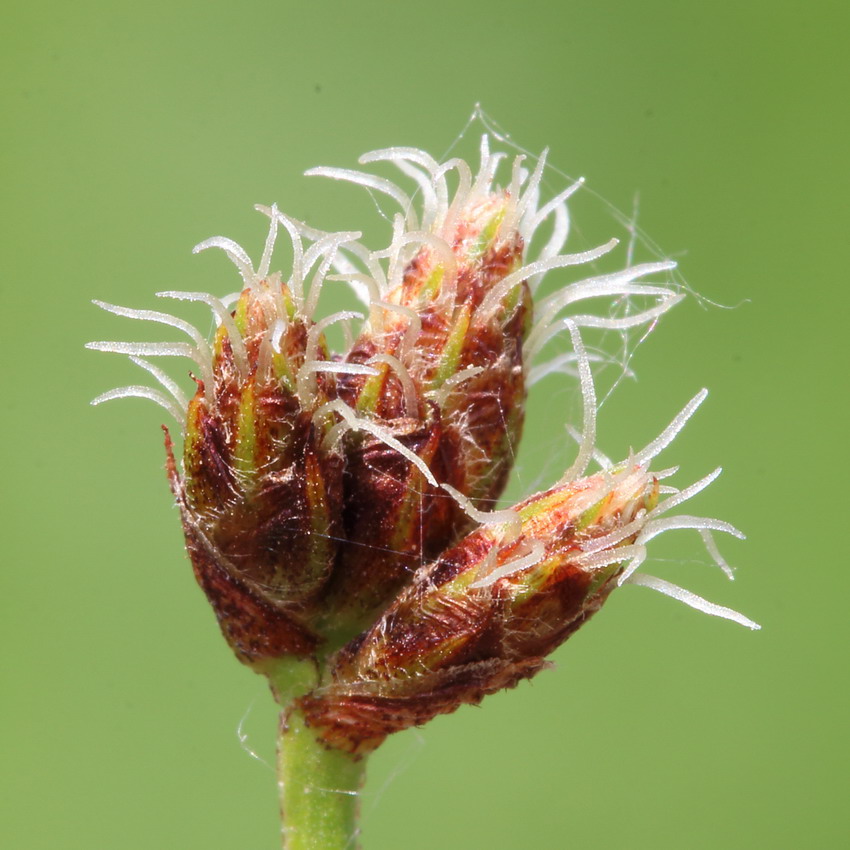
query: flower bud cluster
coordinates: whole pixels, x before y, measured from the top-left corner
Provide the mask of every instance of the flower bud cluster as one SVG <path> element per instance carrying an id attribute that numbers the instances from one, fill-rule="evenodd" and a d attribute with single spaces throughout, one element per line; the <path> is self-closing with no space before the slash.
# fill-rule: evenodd
<path id="1" fill-rule="evenodd" d="M 166 313 L 97 304 L 115 314 L 172 326 L 188 336 L 189 342 L 99 342 L 89 347 L 126 354 L 160 383 L 162 390 L 135 384 L 103 394 L 95 402 L 126 396 L 148 397 L 175 415 L 184 441 L 179 465 L 167 434 L 169 479 L 180 509 L 192 567 L 236 656 L 262 673 L 286 658 L 315 658 L 325 672 L 321 683 L 300 702 L 306 718 L 329 745 L 360 754 L 373 748 L 387 735 L 511 685 L 545 667 L 545 657 L 599 608 L 613 588 L 626 581 L 647 584 L 704 610 L 755 626 L 737 614 L 637 572 L 649 539 L 667 528 L 697 528 L 716 561 L 726 570 L 710 531 L 738 532 L 716 519 L 660 516 L 709 482 L 676 492 L 649 466 L 703 399 L 699 395 L 652 445 L 616 466 L 595 451 L 595 399 L 590 364 L 580 333 L 583 326 L 624 332 L 653 322 L 682 297 L 673 285 L 645 280 L 669 272 L 672 262 L 633 264 L 572 283 L 533 303 L 542 277 L 552 270 L 591 263 L 614 249 L 616 240 L 582 253 L 561 254 L 568 234 L 567 201 L 581 182 L 540 204 L 545 152 L 530 172 L 517 156 L 504 188 L 495 182 L 502 155 L 491 153 L 485 136 L 477 174 L 459 158 L 440 163 L 416 148 L 390 148 L 363 156 L 361 163 L 389 162 L 414 181 L 420 204 L 383 176 L 345 169 L 319 168 L 307 173 L 349 181 L 389 196 L 400 205 L 388 248 L 370 252 L 355 233 L 324 233 L 284 215 L 275 207 L 257 207 L 271 222 L 265 248 L 256 269 L 243 248 L 220 236 L 195 247 L 223 249 L 242 275 L 242 291 L 223 299 L 199 292 L 163 292 L 162 297 L 206 303 L 218 325 L 211 342 L 184 320 Z M 556 485 L 506 510 L 493 509 L 508 480 L 523 427 L 526 393 L 536 374 L 575 368 L 586 412 L 577 460 Z M 324 283 L 348 281 L 366 309 L 317 316 Z M 193 398 L 147 358 L 184 355 L 197 365 Z M 572 339 L 572 352 L 533 369 L 533 360 L 564 330 Z M 281 229 L 291 241 L 292 267 L 286 277 L 269 271 Z M 588 299 L 629 306 L 625 311 L 589 315 L 573 308 Z M 344 352 L 332 353 L 325 332 L 339 322 L 349 341 Z M 549 238 L 528 257 L 541 226 Z M 594 457 L 603 471 L 585 475 Z M 349 328 L 353 320 L 363 321 L 356 337 Z"/>

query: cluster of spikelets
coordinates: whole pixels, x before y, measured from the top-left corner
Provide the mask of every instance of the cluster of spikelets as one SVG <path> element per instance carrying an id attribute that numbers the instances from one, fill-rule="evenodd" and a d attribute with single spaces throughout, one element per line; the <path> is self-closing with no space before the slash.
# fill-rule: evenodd
<path id="1" fill-rule="evenodd" d="M 747 618 L 638 570 L 650 539 L 667 529 L 697 529 L 714 561 L 732 577 L 711 532 L 741 533 L 719 519 L 667 514 L 710 483 L 720 470 L 681 490 L 660 483 L 675 471 L 650 469 L 706 395 L 701 391 L 654 442 L 620 463 L 611 463 L 595 449 L 596 396 L 582 328 L 622 331 L 651 324 L 683 297 L 673 286 L 646 280 L 667 275 L 673 262 L 630 264 L 613 273 L 592 274 L 533 303 L 542 277 L 552 269 L 589 264 L 616 247 L 616 240 L 580 253 L 562 253 L 569 230 L 567 203 L 580 181 L 543 204 L 540 199 L 545 153 L 530 172 L 516 156 L 505 189 L 494 182 L 503 154 L 491 153 L 485 136 L 477 175 L 459 158 L 440 163 L 419 149 L 393 148 L 364 155 L 362 163 L 389 161 L 413 182 L 414 198 L 383 176 L 325 167 L 307 173 L 355 182 L 399 204 L 388 249 L 371 252 L 358 241 L 361 234 L 320 232 L 271 208 L 257 207 L 271 221 L 265 248 L 256 268 L 241 247 L 225 237 L 211 238 L 194 249 L 221 248 L 242 276 L 243 290 L 224 299 L 197 292 L 162 292 L 162 297 L 208 304 L 218 327 L 210 342 L 189 323 L 168 314 L 97 304 L 112 313 L 173 326 L 190 338 L 182 343 L 92 342 L 90 348 L 127 354 L 163 387 L 131 386 L 110 391 L 94 401 L 140 395 L 163 405 L 179 423 L 184 441 L 180 470 L 167 435 L 168 471 L 197 579 L 214 609 L 224 635 L 241 661 L 266 674 L 284 658 L 315 658 L 322 678 L 299 702 L 308 722 L 328 744 L 353 752 L 368 752 L 389 734 L 514 684 L 545 666 L 545 657 L 596 611 L 614 588 L 626 583 L 646 585 L 707 612 L 756 628 Z M 511 469 L 535 359 L 558 333 L 569 336 L 572 350 L 536 367 L 536 374 L 569 369 L 579 378 L 585 417 L 576 460 L 555 485 L 509 509 L 495 509 Z M 346 280 L 364 303 L 364 311 L 315 316 L 321 289 L 328 280 Z M 145 357 L 180 354 L 195 362 L 196 394 L 188 400 L 173 380 Z M 293 260 L 289 274 L 271 273 L 272 254 L 281 229 L 291 240 Z M 343 354 L 330 353 L 324 332 L 342 322 L 349 344 Z M 537 232 L 546 238 L 533 259 L 525 255 Z M 598 313 L 582 311 L 586 301 L 604 306 Z M 586 475 L 593 460 L 602 470 Z"/>

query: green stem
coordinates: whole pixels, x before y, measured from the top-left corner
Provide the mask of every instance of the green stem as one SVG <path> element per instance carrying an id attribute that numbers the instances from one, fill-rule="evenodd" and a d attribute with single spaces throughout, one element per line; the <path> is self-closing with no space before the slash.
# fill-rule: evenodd
<path id="1" fill-rule="evenodd" d="M 357 850 L 359 795 L 365 772 L 365 758 L 355 759 L 342 751 L 330 749 L 323 745 L 306 725 L 302 713 L 296 707 L 295 699 L 316 687 L 319 679 L 319 669 L 315 661 L 286 658 L 275 662 L 262 672 L 268 676 L 275 696 L 281 707 L 278 747 L 278 781 L 281 815 L 282 847 L 286 850 Z"/>
<path id="2" fill-rule="evenodd" d="M 285 850 L 353 850 L 357 847 L 359 798 L 365 771 L 365 759 L 356 760 L 342 751 L 329 749 L 317 740 L 313 732 L 306 725 L 299 709 L 282 710 L 278 756 L 278 783 L 280 791 L 282 846 Z"/>

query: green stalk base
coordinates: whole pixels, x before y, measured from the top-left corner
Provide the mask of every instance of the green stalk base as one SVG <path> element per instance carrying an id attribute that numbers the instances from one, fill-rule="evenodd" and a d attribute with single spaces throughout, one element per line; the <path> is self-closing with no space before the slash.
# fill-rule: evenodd
<path id="1" fill-rule="evenodd" d="M 282 847 L 286 850 L 356 850 L 358 843 L 359 794 L 363 784 L 365 769 L 365 757 L 357 760 L 343 752 L 325 748 L 306 725 L 299 710 L 292 708 L 282 710 L 278 754 L 278 783 L 280 796 Z"/>

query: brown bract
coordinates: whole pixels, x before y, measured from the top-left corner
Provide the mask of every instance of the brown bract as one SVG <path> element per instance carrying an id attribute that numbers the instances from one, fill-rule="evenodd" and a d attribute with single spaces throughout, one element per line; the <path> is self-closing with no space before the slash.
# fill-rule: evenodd
<path id="1" fill-rule="evenodd" d="M 513 463 L 513 451 L 521 435 L 526 394 L 521 345 L 530 323 L 531 297 L 524 282 L 508 294 L 496 312 L 484 317 L 477 312 L 485 295 L 521 263 L 523 242 L 517 233 L 495 236 L 509 198 L 498 194 L 487 204 L 487 215 L 472 220 L 462 215 L 452 244 L 455 266 L 450 272 L 443 258 L 427 246 L 417 252 L 404 270 L 401 285 L 386 297 L 391 306 L 373 308 L 373 318 L 345 358 L 348 363 L 373 365 L 379 369 L 379 376 L 341 375 L 338 381 L 338 395 L 346 404 L 379 419 L 391 434 L 423 460 L 435 477 L 487 509 L 501 495 Z M 327 607 L 333 617 L 347 618 L 360 629 L 366 627 L 405 583 L 419 564 L 435 557 L 472 525 L 468 515 L 443 491 L 429 484 L 418 468 L 380 440 L 366 437 L 350 445 L 346 455 L 344 537 Z M 383 357 L 406 362 L 402 376 Z M 404 349 L 414 322 L 415 348 Z M 454 386 L 451 379 L 466 375 Z"/>
<path id="2" fill-rule="evenodd" d="M 657 488 L 652 480 L 628 481 L 620 490 L 607 484 L 602 476 L 594 476 L 532 496 L 516 508 L 522 524 L 515 538 L 506 543 L 503 533 L 487 527 L 477 529 L 432 564 L 420 570 L 380 619 L 368 630 L 339 651 L 332 661 L 329 681 L 300 702 L 308 722 L 329 745 L 360 754 L 375 748 L 386 734 L 478 702 L 485 695 L 513 685 L 541 670 L 548 655 L 599 609 L 615 585 L 622 564 L 616 559 L 595 569 L 582 563 L 585 549 L 595 540 L 627 527 L 637 512 L 651 503 Z M 487 585 L 487 577 L 513 565 L 517 568 Z M 637 534 L 624 534 L 614 548 L 629 545 Z M 539 545 L 537 556 L 520 561 L 535 543 Z"/>
<path id="3" fill-rule="evenodd" d="M 284 287 L 277 294 L 265 283 L 256 291 L 246 289 L 232 315 L 245 347 L 241 363 L 224 328 L 216 336 L 213 395 L 209 398 L 202 383 L 189 405 L 181 477 L 170 464 L 172 485 L 180 505 L 187 545 L 198 581 L 208 596 L 227 640 L 241 660 L 251 664 L 286 654 L 309 655 L 322 640 L 311 626 L 310 606 L 331 575 L 341 526 L 343 457 L 335 450 L 321 447 L 326 428 L 312 419 L 316 408 L 326 401 L 333 383 L 326 375 L 317 380 L 308 407 L 297 394 L 296 377 L 304 364 L 309 329 L 304 322 L 293 319 L 278 330 L 273 346 L 269 336 L 278 319 L 274 302 L 287 294 Z"/>
<path id="4" fill-rule="evenodd" d="M 290 654 L 306 656 L 314 652 L 318 643 L 318 637 L 290 611 L 272 601 L 259 592 L 229 564 L 224 560 L 220 551 L 199 526 L 193 512 L 187 505 L 183 481 L 178 473 L 173 453 L 173 444 L 168 430 L 164 428 L 167 457 L 167 471 L 172 490 L 180 510 L 187 547 L 196 579 L 210 602 L 224 636 L 239 660 L 250 665 L 258 665 L 267 660 Z"/>
<path id="5" fill-rule="evenodd" d="M 435 674 L 423 674 L 416 694 L 397 698 L 380 695 L 337 694 L 318 691 L 301 699 L 298 703 L 310 726 L 316 730 L 326 745 L 359 756 L 365 755 L 377 748 L 389 734 L 424 724 L 437 715 L 452 713 L 465 704 L 478 704 L 485 696 L 513 686 L 551 665 L 546 659 L 531 657 L 511 663 L 495 659 Z"/>

